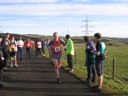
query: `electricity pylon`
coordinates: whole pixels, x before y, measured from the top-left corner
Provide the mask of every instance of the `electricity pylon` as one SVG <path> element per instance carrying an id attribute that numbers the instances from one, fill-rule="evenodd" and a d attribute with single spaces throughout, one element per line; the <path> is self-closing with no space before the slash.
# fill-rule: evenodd
<path id="1" fill-rule="evenodd" d="M 90 22 L 93 20 L 88 20 L 88 16 L 86 14 L 86 19 L 81 22 L 85 22 L 85 25 L 84 26 L 80 26 L 80 27 L 84 27 L 85 29 L 85 30 L 81 32 L 85 32 L 85 36 L 89 36 L 89 32 L 93 32 L 91 31 L 89 31 L 89 27 L 91 27 L 91 28 L 95 26 L 90 26 L 89 23 Z"/>

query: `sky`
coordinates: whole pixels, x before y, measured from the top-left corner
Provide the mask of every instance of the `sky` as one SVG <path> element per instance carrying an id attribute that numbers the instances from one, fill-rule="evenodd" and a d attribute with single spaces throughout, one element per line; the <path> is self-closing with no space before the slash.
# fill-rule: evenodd
<path id="1" fill-rule="evenodd" d="M 117 37 L 128 38 L 128 0 L 0 0 L 0 32 L 7 33 L 7 32 L 11 33 L 22 34 L 32 34 L 47 35 L 51 35 L 55 32 L 58 32 L 60 36 L 66 36 L 64 35 L 69 34 L 72 36 L 82 36 L 87 35 L 86 27 L 86 21 L 88 21 L 88 34 L 89 36 L 93 36 L 96 32 L 100 32 L 101 33 L 103 37 Z"/>

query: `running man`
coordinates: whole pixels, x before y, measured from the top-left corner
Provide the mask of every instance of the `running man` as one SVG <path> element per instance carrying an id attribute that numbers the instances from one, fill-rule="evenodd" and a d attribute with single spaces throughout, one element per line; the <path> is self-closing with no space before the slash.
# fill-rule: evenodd
<path id="1" fill-rule="evenodd" d="M 32 43 L 30 39 L 28 38 L 26 42 L 25 41 L 26 51 L 26 56 L 27 54 L 30 59 L 30 51 L 32 47 L 33 44 Z"/>
<path id="2" fill-rule="evenodd" d="M 36 44 L 37 51 L 37 55 L 40 57 L 41 57 L 41 53 L 42 45 L 40 40 L 39 38 Z"/>
<path id="3" fill-rule="evenodd" d="M 66 46 L 65 42 L 61 39 L 59 37 L 57 32 L 55 32 L 54 34 L 53 32 L 53 37 L 54 39 L 50 42 L 48 46 L 49 46 L 52 56 L 52 59 L 54 66 L 57 78 L 57 83 L 60 84 L 61 83 L 59 73 L 60 75 L 59 70 L 61 65 L 60 62 L 62 54 L 63 49 L 64 51 L 63 46 L 66 47 Z"/>
<path id="4" fill-rule="evenodd" d="M 10 54 L 10 57 L 11 67 L 13 67 L 13 60 L 14 62 L 16 67 L 20 67 L 17 65 L 17 60 L 16 56 L 17 48 L 14 42 L 12 42 L 11 41 L 9 50 Z"/>
<path id="5" fill-rule="evenodd" d="M 24 43 L 22 39 L 22 37 L 20 37 L 20 38 L 17 42 L 18 53 L 17 54 L 17 58 L 20 59 L 21 62 L 23 58 L 23 49 Z"/>
<path id="6" fill-rule="evenodd" d="M 45 56 L 45 48 L 46 44 L 44 38 L 42 38 L 42 43 L 41 41 L 42 47 L 43 56 Z"/>
<path id="7" fill-rule="evenodd" d="M 13 60 L 14 62 L 16 67 L 18 67 L 17 62 L 17 55 L 16 57 L 17 53 L 17 44 L 15 39 L 14 36 L 11 36 L 10 44 L 9 48 L 10 56 L 11 67 L 13 67 Z"/>

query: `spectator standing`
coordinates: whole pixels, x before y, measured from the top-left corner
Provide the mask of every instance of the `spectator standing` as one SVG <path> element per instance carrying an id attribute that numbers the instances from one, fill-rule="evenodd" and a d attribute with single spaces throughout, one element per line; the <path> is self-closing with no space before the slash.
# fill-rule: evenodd
<path id="1" fill-rule="evenodd" d="M 104 42 L 102 41 L 101 40 L 101 34 L 99 33 L 95 33 L 94 36 L 97 41 L 96 46 L 96 51 L 94 51 L 94 54 L 96 54 L 96 69 L 98 77 L 98 86 L 96 90 L 97 91 L 101 91 L 102 90 L 103 78 L 103 66 L 106 55 L 107 50 L 106 52 L 106 46 Z"/>
<path id="2" fill-rule="evenodd" d="M 7 33 L 6 34 L 2 41 L 2 49 L 4 60 L 4 68 L 5 66 L 4 70 L 7 70 L 7 63 L 9 55 L 9 48 L 10 42 L 9 37 L 10 39 L 10 35 L 11 34 Z"/>
<path id="3" fill-rule="evenodd" d="M 93 82 L 95 82 L 96 78 L 96 74 L 95 65 L 95 54 L 92 52 L 90 51 L 96 51 L 96 49 L 92 40 L 91 39 L 90 41 L 88 36 L 84 36 L 84 41 L 86 44 L 86 51 L 85 49 L 86 55 L 86 61 L 85 65 L 87 66 L 87 77 L 86 81 L 90 83 Z M 91 76 L 92 74 L 92 78 Z"/>
<path id="4" fill-rule="evenodd" d="M 72 72 L 73 70 L 73 61 L 74 49 L 74 45 L 72 40 L 71 39 L 69 34 L 67 34 L 66 37 L 67 41 L 66 48 L 67 60 L 69 68 L 69 71 Z"/>

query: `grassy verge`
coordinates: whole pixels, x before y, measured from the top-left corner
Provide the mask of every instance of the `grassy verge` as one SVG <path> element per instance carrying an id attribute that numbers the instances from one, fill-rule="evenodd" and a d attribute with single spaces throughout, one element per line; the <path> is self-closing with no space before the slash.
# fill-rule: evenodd
<path id="1" fill-rule="evenodd" d="M 128 53 L 127 55 L 128 51 L 128 47 L 119 47 L 111 46 L 107 46 L 107 50 L 108 52 L 106 61 L 105 59 L 104 68 L 104 76 L 103 89 L 103 93 L 106 94 L 111 94 L 117 96 L 127 96 L 128 94 L 128 67 L 127 63 L 128 65 L 128 59 L 127 61 Z M 85 59 L 85 54 L 84 49 L 85 51 L 85 45 L 83 44 L 75 44 L 75 53 L 76 53 L 74 57 L 74 72 L 71 73 L 73 74 L 79 78 L 84 81 L 86 79 L 87 75 L 87 70 L 85 66 L 84 67 Z M 66 58 L 65 52 L 64 51 L 62 58 L 63 68 L 66 70 L 68 70 Z M 112 77 L 112 63 L 113 57 L 116 61 L 115 68 L 115 78 Z M 90 84 L 90 86 L 98 85 L 96 84 L 98 83 L 94 83 Z M 46 49 L 46 57 L 49 57 L 48 52 Z"/>

